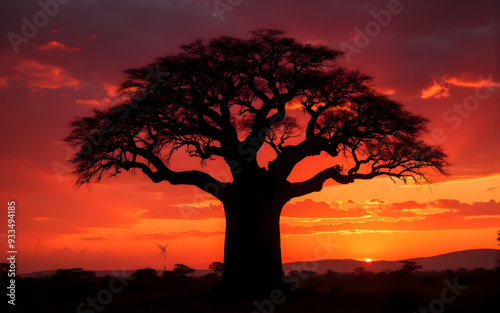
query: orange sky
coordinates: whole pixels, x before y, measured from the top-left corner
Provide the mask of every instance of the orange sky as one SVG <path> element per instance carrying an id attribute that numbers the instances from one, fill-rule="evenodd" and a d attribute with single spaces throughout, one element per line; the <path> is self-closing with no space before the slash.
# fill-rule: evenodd
<path id="1" fill-rule="evenodd" d="M 127 174 L 76 190 L 71 169 L 66 163 L 70 152 L 62 140 L 69 132 L 68 124 L 77 116 L 89 115 L 91 108 L 110 106 L 118 100 L 115 88 L 124 80 L 123 69 L 140 66 L 197 38 L 207 39 L 223 34 L 246 37 L 248 31 L 260 27 L 282 28 L 298 40 L 337 48 L 346 44 L 356 47 L 360 29 L 375 20 L 371 11 L 379 12 L 387 7 L 387 1 L 353 1 L 335 8 L 330 1 L 322 0 L 306 6 L 303 1 L 246 1 L 219 19 L 209 1 L 149 2 L 140 5 L 128 0 L 110 3 L 74 2 L 68 4 L 27 42 L 19 45 L 17 53 L 8 39 L 0 43 L 0 96 L 1 184 L 0 197 L 4 205 L 0 228 L 1 256 L 5 258 L 7 201 L 16 200 L 18 263 L 20 272 L 75 267 L 97 270 L 112 269 L 162 268 L 163 260 L 156 243 L 169 243 L 167 268 L 181 262 L 195 268 L 207 268 L 212 261 L 223 261 L 224 224 L 221 205 L 214 199 L 191 186 L 172 186 L 167 183 L 154 184 L 140 174 Z M 445 1 L 438 3 L 401 3 L 403 9 L 364 46 L 340 63 L 350 68 L 359 68 L 375 77 L 374 84 L 393 98 L 406 104 L 406 108 L 431 119 L 427 141 L 444 146 L 452 164 L 450 178 L 432 176 L 436 185 L 416 187 L 382 178 L 341 186 L 329 181 L 323 191 L 295 199 L 284 208 L 281 223 L 283 262 L 328 258 L 380 259 L 395 260 L 477 248 L 496 248 L 496 233 L 500 226 L 500 87 L 494 37 L 495 20 L 491 15 L 493 2 Z M 31 16 L 40 9 L 35 2 L 29 6 L 1 3 L 0 12 L 11 12 L 1 23 L 4 33 L 22 33 L 22 16 Z M 310 177 L 325 165 L 326 159 L 321 156 L 304 161 L 294 170 L 293 179 Z M 229 177 L 227 169 L 218 161 L 204 169 L 222 181 Z M 175 169 L 189 169 L 198 165 L 180 154 L 173 161 Z M 266 153 L 260 159 L 265 167 Z"/>

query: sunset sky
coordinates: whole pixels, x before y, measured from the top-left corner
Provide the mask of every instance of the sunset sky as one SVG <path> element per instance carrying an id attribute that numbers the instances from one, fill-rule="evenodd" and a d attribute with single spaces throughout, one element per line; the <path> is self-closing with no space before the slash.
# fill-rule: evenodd
<path id="1" fill-rule="evenodd" d="M 284 207 L 281 222 L 283 262 L 333 258 L 396 260 L 478 248 L 497 248 L 496 233 L 500 226 L 500 68 L 498 54 L 500 47 L 500 6 L 492 0 L 478 1 L 385 0 L 381 1 L 219 0 L 132 0 L 110 1 L 98 0 L 46 1 L 45 11 L 36 1 L 0 1 L 0 100 L 1 185 L 2 215 L 0 222 L 1 257 L 6 260 L 7 201 L 16 201 L 18 266 L 21 273 L 61 268 L 80 267 L 91 270 L 153 268 L 162 269 L 162 255 L 156 243 L 169 243 L 167 269 L 180 262 L 195 268 L 207 268 L 210 262 L 223 260 L 224 223 L 222 206 L 217 200 L 190 186 L 173 186 L 166 183 L 154 184 L 139 172 L 134 175 L 126 173 L 87 187 L 76 188 L 72 168 L 66 163 L 72 152 L 62 140 L 70 131 L 69 124 L 75 117 L 89 115 L 92 109 L 109 107 L 118 101 L 117 86 L 125 80 L 124 69 L 145 65 L 164 55 L 179 52 L 178 46 L 197 40 L 227 35 L 249 38 L 249 31 L 259 28 L 278 28 L 302 42 L 327 45 L 348 52 L 338 62 L 349 69 L 358 68 L 374 77 L 375 86 L 390 97 L 405 104 L 407 109 L 431 119 L 427 142 L 442 145 L 451 158 L 450 177 L 431 175 L 435 185 L 416 187 L 382 178 L 339 186 L 330 180 L 322 191 L 294 199 Z M 299 164 L 292 174 L 292 179 L 310 177 L 327 166 L 320 156 Z M 217 163 L 204 169 L 222 181 L 229 177 L 229 170 Z M 175 169 L 199 168 L 196 162 L 179 155 L 172 163 Z"/>

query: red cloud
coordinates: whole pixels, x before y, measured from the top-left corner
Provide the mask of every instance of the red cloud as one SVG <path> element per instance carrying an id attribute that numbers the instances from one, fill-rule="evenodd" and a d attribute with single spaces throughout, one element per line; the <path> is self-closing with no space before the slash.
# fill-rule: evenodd
<path id="1" fill-rule="evenodd" d="M 214 218 L 224 218 L 224 214 L 222 206 L 216 205 L 211 205 L 207 207 L 179 206 L 181 207 L 154 208 L 148 210 L 148 211 L 141 214 L 139 218 L 162 219 L 172 219 L 195 220 L 204 220 Z"/>
<path id="2" fill-rule="evenodd" d="M 207 232 L 203 232 L 195 230 L 188 230 L 190 231 L 180 232 L 176 232 L 170 233 L 174 235 L 187 236 L 200 237 L 204 238 L 209 237 L 222 236 L 226 233 L 222 231 Z"/>
<path id="3" fill-rule="evenodd" d="M 452 210 L 458 215 L 474 216 L 487 215 L 500 215 L 500 203 L 493 200 L 486 202 L 475 202 L 471 204 L 463 203 L 455 199 L 439 199 L 431 202 L 419 203 L 413 201 L 409 201 L 398 203 L 394 203 L 381 209 L 377 216 L 386 217 L 414 217 L 418 216 L 418 213 L 414 211 L 408 211 L 418 209 L 423 210 L 431 208 L 438 209 L 447 209 Z"/>
<path id="4" fill-rule="evenodd" d="M 449 88 L 455 86 L 476 88 L 485 86 L 490 87 L 500 87 L 500 83 L 494 82 L 491 77 L 485 78 L 480 76 L 475 80 L 467 80 L 461 79 L 454 77 L 443 79 L 439 83 L 433 78 L 434 82 L 431 86 L 426 89 L 422 90 L 421 94 L 421 98 L 425 99 L 430 98 L 443 98 L 450 97 Z"/>
<path id="5" fill-rule="evenodd" d="M 81 51 L 81 49 L 79 48 L 73 48 L 69 47 L 64 44 L 57 41 L 51 41 L 47 43 L 42 45 L 37 46 L 37 50 L 44 51 L 55 51 L 74 52 Z"/>
<path id="6" fill-rule="evenodd" d="M 384 207 L 379 207 L 380 211 L 375 215 L 383 217 L 415 217 L 419 215 L 413 210 L 417 209 L 425 209 L 428 205 L 425 203 L 418 203 L 414 201 L 406 201 L 399 203 L 393 203 Z"/>
<path id="7" fill-rule="evenodd" d="M 383 205 L 388 203 L 384 200 L 376 198 L 373 198 L 369 200 L 368 199 L 367 203 L 372 204 L 379 204 Z"/>
<path id="8" fill-rule="evenodd" d="M 368 214 L 365 210 L 360 208 L 346 209 L 341 209 L 337 206 L 333 207 L 329 204 L 325 202 L 316 202 L 307 198 L 306 200 L 302 201 L 295 202 L 294 204 L 286 204 L 282 212 L 282 216 L 287 217 L 314 218 L 335 218 L 356 217 L 360 217 L 364 216 Z"/>
<path id="9" fill-rule="evenodd" d="M 424 210 L 430 208 L 451 209 L 447 212 L 432 214 L 422 215 L 422 217 L 412 221 L 402 220 L 390 221 L 382 220 L 374 220 L 342 223 L 338 224 L 318 224 L 309 226 L 282 224 L 281 229 L 283 234 L 311 234 L 319 232 L 338 231 L 354 231 L 361 230 L 374 231 L 378 230 L 387 231 L 414 231 L 429 230 L 452 229 L 472 229 L 493 228 L 500 224 L 500 203 L 493 200 L 486 202 L 475 202 L 471 204 L 463 203 L 457 200 L 449 199 L 441 199 L 435 201 L 424 203 L 418 203 L 414 201 L 410 201 L 399 203 L 395 203 L 385 207 L 375 215 L 382 217 L 419 217 L 418 213 L 411 211 L 405 211 L 412 209 L 420 209 Z M 499 216 L 495 217 L 481 218 L 481 216 Z"/>
<path id="10" fill-rule="evenodd" d="M 422 90 L 421 94 L 421 98 L 423 99 L 432 98 L 442 98 L 449 97 L 450 95 L 448 87 L 450 87 L 445 83 L 439 83 L 434 79 L 433 78 L 434 82 L 431 86 L 426 89 Z"/>
<path id="11" fill-rule="evenodd" d="M 81 238 L 82 240 L 91 241 L 99 241 L 108 240 L 108 238 L 102 237 L 85 237 Z"/>
<path id="12" fill-rule="evenodd" d="M 79 99 L 75 100 L 76 103 L 88 105 L 93 106 L 102 106 L 107 105 L 111 103 L 111 100 L 108 98 L 106 97 L 100 100 L 90 99 L 89 100 Z"/>
<path id="13" fill-rule="evenodd" d="M 454 209 L 457 215 L 475 216 L 488 215 L 500 215 L 500 202 L 496 202 L 495 200 L 491 200 L 487 202 L 473 202 L 472 204 L 462 203 L 460 201 L 452 199 L 441 199 L 428 203 L 429 207 L 430 206 L 438 208 Z"/>
<path id="14" fill-rule="evenodd" d="M 204 238 L 210 237 L 223 236 L 225 232 L 221 231 L 207 232 L 203 232 L 195 230 L 188 230 L 190 231 L 165 233 L 144 234 L 134 237 L 134 239 L 145 240 L 171 240 L 181 238 L 185 236 L 188 236 Z"/>
<path id="15" fill-rule="evenodd" d="M 409 222 L 405 221 L 388 222 L 384 221 L 353 222 L 337 224 L 324 224 L 309 226 L 298 226 L 286 224 L 282 224 L 280 228 L 283 235 L 297 234 L 304 235 L 313 234 L 321 232 L 344 232 L 367 231 L 413 231 L 457 229 L 472 229 L 495 228 L 500 222 L 500 218 L 466 219 L 451 212 L 431 215 L 426 218 Z"/>
<path id="16" fill-rule="evenodd" d="M 446 80 L 446 84 L 447 83 L 457 86 L 468 87 L 472 87 L 474 88 L 486 86 L 491 87 L 500 87 L 500 83 L 493 82 L 491 76 L 487 79 L 480 77 L 479 76 L 478 80 L 463 80 L 456 78 L 451 78 Z"/>
<path id="17" fill-rule="evenodd" d="M 486 202 L 475 202 L 472 204 L 467 204 L 465 203 L 461 204 L 456 213 L 459 215 L 473 216 L 490 215 L 500 215 L 500 203 L 493 200 Z"/>
<path id="18" fill-rule="evenodd" d="M 461 204 L 461 202 L 455 199 L 439 199 L 428 203 L 431 205 L 435 207 L 446 208 L 457 209 Z"/>
<path id="19" fill-rule="evenodd" d="M 0 76 L 0 81 L 9 86 L 10 87 L 23 87 L 28 89 L 31 91 L 39 91 L 45 89 L 71 88 L 76 89 L 80 88 L 80 81 L 72 77 L 63 69 L 57 66 L 42 63 L 36 60 L 18 58 L 10 61 L 10 63 L 5 64 L 4 75 Z"/>
<path id="20" fill-rule="evenodd" d="M 84 104 L 94 106 L 103 106 L 112 104 L 122 96 L 118 90 L 118 86 L 103 82 L 101 88 L 106 92 L 106 96 L 100 99 L 78 99 L 74 101 L 77 103 Z"/>
<path id="21" fill-rule="evenodd" d="M 172 240 L 177 239 L 182 237 L 180 235 L 176 235 L 160 233 L 154 233 L 152 234 L 142 234 L 134 237 L 133 239 L 142 240 Z"/>

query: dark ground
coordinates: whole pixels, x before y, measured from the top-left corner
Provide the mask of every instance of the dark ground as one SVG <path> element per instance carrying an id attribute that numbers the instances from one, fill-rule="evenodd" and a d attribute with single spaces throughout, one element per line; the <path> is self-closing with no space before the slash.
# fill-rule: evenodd
<path id="1" fill-rule="evenodd" d="M 82 312 L 86 313 L 99 312 L 180 312 L 187 313 L 232 312 L 261 312 L 265 313 L 296 312 L 324 313 L 329 312 L 474 312 L 482 313 L 500 312 L 500 267 L 493 270 L 476 269 L 471 271 L 463 269 L 457 271 L 408 273 L 401 271 L 382 273 L 361 272 L 348 274 L 332 273 L 320 276 L 310 272 L 295 273 L 291 280 L 299 283 L 299 288 L 291 293 L 284 295 L 277 292 L 269 299 L 257 299 L 249 297 L 237 300 L 231 299 L 224 299 L 209 291 L 215 281 L 213 274 L 198 278 L 174 276 L 169 270 L 160 278 L 153 269 L 140 270 L 130 277 L 119 279 L 112 277 L 95 277 L 94 273 L 76 269 L 60 270 L 54 275 L 48 277 L 16 279 L 16 306 L 6 305 L 8 298 L 4 294 L 0 312 Z M 2 276 L 2 286 L 7 286 L 6 276 Z"/>

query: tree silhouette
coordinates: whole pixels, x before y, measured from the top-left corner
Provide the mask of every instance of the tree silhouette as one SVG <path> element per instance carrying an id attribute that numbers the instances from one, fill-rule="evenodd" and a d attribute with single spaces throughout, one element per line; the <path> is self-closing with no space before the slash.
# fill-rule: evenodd
<path id="1" fill-rule="evenodd" d="M 365 267 L 357 267 L 354 271 L 356 274 L 360 276 L 366 274 L 366 270 Z"/>
<path id="2" fill-rule="evenodd" d="M 402 270 L 407 273 L 412 273 L 416 270 L 418 269 L 422 269 L 422 266 L 413 261 L 404 260 L 400 262 L 404 263 L 403 264 Z"/>
<path id="3" fill-rule="evenodd" d="M 158 286 L 160 279 L 158 275 L 156 270 L 151 268 L 146 268 L 142 269 L 138 269 L 131 275 L 133 279 L 131 283 L 132 289 L 140 290 L 141 289 L 152 289 Z"/>
<path id="4" fill-rule="evenodd" d="M 200 40 L 182 47 L 183 53 L 166 56 L 147 66 L 128 70 L 128 78 L 120 89 L 129 99 L 108 109 L 94 110 L 93 116 L 79 118 L 72 123 L 72 132 L 65 140 L 73 145 L 77 151 L 71 161 L 76 167 L 77 185 L 99 182 L 105 173 L 115 177 L 121 171 L 141 171 L 155 183 L 167 182 L 173 185 L 194 185 L 223 203 L 226 221 L 226 232 L 224 248 L 224 266 L 221 284 L 231 290 L 244 290 L 243 282 L 249 288 L 263 291 L 282 285 L 282 271 L 279 221 L 282 208 L 290 199 L 321 190 L 329 178 L 340 184 L 348 184 L 361 179 L 371 179 L 382 175 L 404 180 L 429 181 L 424 172 L 428 168 L 445 174 L 446 156 L 440 147 L 427 144 L 418 138 L 426 131 L 427 119 L 404 110 L 401 104 L 376 91 L 371 84 L 371 78 L 363 73 L 342 68 L 336 61 L 343 52 L 326 47 L 300 43 L 277 30 L 257 30 L 249 40 L 224 36 L 206 43 Z M 184 152 L 203 163 L 218 158 L 224 161 L 233 176 L 229 181 L 221 181 L 201 170 L 174 171 L 170 163 L 173 155 Z M 326 167 L 303 181 L 289 181 L 288 177 L 297 164 L 308 157 L 321 155 L 330 157 Z M 274 158 L 267 164 L 258 161 L 258 154 L 267 145 Z"/>
<path id="5" fill-rule="evenodd" d="M 157 271 L 151 268 L 146 268 L 142 269 L 139 269 L 135 271 L 132 275 L 136 280 L 149 280 L 153 278 L 158 278 Z"/>
<path id="6" fill-rule="evenodd" d="M 214 274 L 215 280 L 222 274 L 223 268 L 223 264 L 224 263 L 215 261 L 216 262 L 212 262 L 209 266 L 209 270 L 210 269 L 214 271 Z"/>
<path id="7" fill-rule="evenodd" d="M 0 263 L 0 277 L 5 276 L 9 275 L 8 274 L 8 271 L 10 267 L 10 264 L 8 263 Z"/>
<path id="8" fill-rule="evenodd" d="M 188 274 L 193 273 L 195 270 L 186 265 L 182 264 L 175 264 L 175 266 L 173 270 L 174 275 L 175 275 L 179 277 L 186 277 L 187 275 Z"/>
<path id="9" fill-rule="evenodd" d="M 68 281 L 87 280 L 92 279 L 96 277 L 96 273 L 95 272 L 83 270 L 82 268 L 73 268 L 69 269 L 58 269 L 54 274 L 50 276 L 51 279 L 61 281 Z"/>

